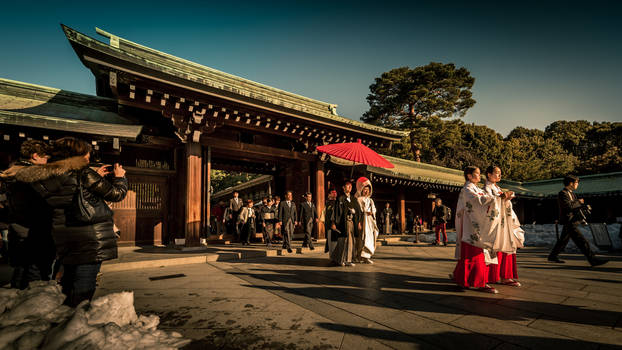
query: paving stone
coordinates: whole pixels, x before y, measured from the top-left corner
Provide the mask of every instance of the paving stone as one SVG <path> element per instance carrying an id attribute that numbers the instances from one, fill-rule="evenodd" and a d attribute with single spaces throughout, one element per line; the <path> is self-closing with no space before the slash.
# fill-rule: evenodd
<path id="1" fill-rule="evenodd" d="M 570 349 L 598 349 L 598 344 L 579 341 L 553 333 L 518 325 L 513 322 L 505 321 L 482 316 L 472 315 L 467 315 L 457 320 L 450 323 L 455 326 L 509 343 L 516 345 L 533 349 L 557 348 Z M 565 344 L 563 347 L 558 344 Z"/>
<path id="2" fill-rule="evenodd" d="M 622 261 L 612 260 L 608 269 L 589 269 L 581 256 L 568 255 L 566 268 L 546 263 L 546 252 L 539 248 L 524 248 L 519 253 L 519 274 L 524 284 L 523 288 L 499 286 L 500 293 L 496 295 L 458 288 L 446 276 L 454 269 L 453 248 L 435 247 L 398 242 L 377 248 L 376 264 L 343 268 L 330 266 L 325 254 L 302 254 L 151 268 L 131 271 L 104 272 L 95 296 L 126 290 L 135 290 L 135 308 L 140 313 L 154 313 L 161 316 L 161 328 L 177 331 L 194 340 L 187 349 L 252 349 L 275 348 L 318 349 L 411 349 L 462 348 L 508 350 L 519 348 L 619 348 L 622 331 L 622 304 L 617 283 L 622 283 Z M 177 274 L 182 272 L 186 277 L 150 281 L 149 277 Z"/>
<path id="3" fill-rule="evenodd" d="M 342 341 L 340 349 L 345 350 L 351 349 L 368 350 L 388 350 L 392 348 L 377 341 L 371 338 L 365 337 L 357 334 L 353 334 L 345 333 Z"/>
<path id="4" fill-rule="evenodd" d="M 595 326 L 584 324 L 549 320 L 547 319 L 538 319 L 528 326 L 548 332 L 567 336 L 573 338 L 611 346 L 622 346 L 622 332 L 614 330 L 611 327 Z"/>
<path id="5" fill-rule="evenodd" d="M 499 340 L 466 331 L 450 324 L 438 322 L 415 315 L 411 313 L 403 312 L 394 315 L 381 323 L 388 327 L 443 348 L 454 349 L 462 347 L 465 344 L 469 344 L 469 348 L 476 349 L 491 349 L 501 343 Z"/>
<path id="6" fill-rule="evenodd" d="M 440 301 L 446 306 L 451 309 L 462 310 L 463 313 L 466 313 L 484 316 L 495 319 L 506 320 L 526 326 L 538 318 L 538 314 L 520 309 L 512 308 L 490 302 L 485 299 L 471 298 L 463 296 L 453 296 L 451 297 L 446 297 Z"/>

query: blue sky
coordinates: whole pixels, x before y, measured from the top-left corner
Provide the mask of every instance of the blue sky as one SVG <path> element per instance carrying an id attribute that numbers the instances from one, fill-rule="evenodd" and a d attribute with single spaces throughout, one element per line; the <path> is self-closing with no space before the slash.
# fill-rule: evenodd
<path id="1" fill-rule="evenodd" d="M 553 1 L 545 4 L 527 1 L 510 4 L 480 2 L 476 5 L 446 2 L 390 2 L 314 2 L 277 1 L 233 2 L 133 1 L 117 2 L 36 1 L 23 4 L 4 4 L 0 16 L 2 39 L 0 55 L 0 77 L 92 94 L 96 93 L 94 79 L 89 71 L 82 65 L 64 37 L 59 25 L 63 23 L 86 34 L 100 38 L 93 30 L 96 26 L 135 42 L 239 76 L 302 95 L 339 105 L 338 114 L 357 120 L 368 108 L 366 97 L 374 78 L 393 68 L 404 66 L 416 67 L 434 61 L 466 67 L 476 79 L 473 91 L 477 104 L 466 114 L 465 121 L 486 125 L 505 135 L 516 126 L 541 129 L 556 120 L 622 121 L 622 8 L 613 1 L 572 2 Z"/>

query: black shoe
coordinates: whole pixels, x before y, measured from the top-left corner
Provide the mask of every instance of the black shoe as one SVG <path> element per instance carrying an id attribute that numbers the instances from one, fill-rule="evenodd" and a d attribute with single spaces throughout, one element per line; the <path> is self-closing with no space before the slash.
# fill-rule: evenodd
<path id="1" fill-rule="evenodd" d="M 564 263 L 566 262 L 560 259 L 556 256 L 554 257 L 548 257 L 548 261 L 551 262 L 560 263 Z"/>
<path id="2" fill-rule="evenodd" d="M 287 252 L 290 253 L 292 253 L 292 249 L 291 248 L 287 248 Z"/>
<path id="3" fill-rule="evenodd" d="M 594 267 L 602 265 L 610 261 L 606 259 L 593 258 L 589 261 L 591 266 Z"/>
<path id="4" fill-rule="evenodd" d="M 314 250 L 315 249 L 313 245 L 310 245 L 309 248 L 310 250 Z"/>

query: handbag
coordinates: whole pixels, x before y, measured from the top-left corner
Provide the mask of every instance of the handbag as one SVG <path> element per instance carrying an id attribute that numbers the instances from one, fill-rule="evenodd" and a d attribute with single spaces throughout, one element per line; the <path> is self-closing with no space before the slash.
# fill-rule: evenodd
<path id="1" fill-rule="evenodd" d="M 82 178 L 81 173 L 78 173 L 77 178 L 77 184 L 78 182 L 77 190 L 73 197 L 69 214 L 66 219 L 66 226 L 85 226 L 110 220 L 113 213 L 109 206 L 100 199 L 97 200 L 103 202 L 98 205 L 94 205 L 90 202 L 89 202 L 85 196 L 85 190 L 82 184 Z"/>

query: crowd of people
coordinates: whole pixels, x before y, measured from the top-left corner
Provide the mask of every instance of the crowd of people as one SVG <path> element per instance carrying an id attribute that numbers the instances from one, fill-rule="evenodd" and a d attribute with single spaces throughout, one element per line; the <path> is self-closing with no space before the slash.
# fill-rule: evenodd
<path id="1" fill-rule="evenodd" d="M 66 305 L 74 306 L 93 297 L 97 277 L 102 262 L 117 257 L 116 237 L 109 203 L 123 200 L 129 188 L 122 165 L 92 167 L 90 163 L 91 145 L 82 140 L 66 136 L 55 141 L 51 146 L 42 141 L 30 140 L 23 142 L 20 152 L 21 159 L 0 174 L 3 198 L 0 202 L 8 216 L 0 220 L 7 223 L 8 238 L 3 234 L 2 255 L 7 256 L 14 269 L 10 287 L 24 289 L 32 281 L 58 279 L 67 298 Z M 252 199 L 242 200 L 236 191 L 226 207 L 222 202 L 212 208 L 213 226 L 218 234 L 228 232 L 244 245 L 248 245 L 257 232 L 261 232 L 266 246 L 282 242 L 283 248 L 292 253 L 292 238 L 295 228 L 299 226 L 304 234 L 303 245 L 314 251 L 312 235 L 315 226 L 322 221 L 326 230 L 325 251 L 335 266 L 353 266 L 357 263 L 372 264 L 378 233 L 388 234 L 394 232 L 395 216 L 388 202 L 379 214 L 372 198 L 373 188 L 370 179 L 361 176 L 355 183 L 346 180 L 339 195 L 336 190 L 330 190 L 324 210 L 319 214 L 311 193 L 306 193 L 299 203 L 294 203 L 292 191 L 286 191 L 283 202 L 278 196 L 265 198 L 256 206 Z M 450 278 L 461 286 L 493 293 L 498 291 L 489 283 L 498 283 L 519 287 L 516 253 L 524 244 L 524 233 L 512 206 L 513 191 L 502 191 L 498 184 L 501 178 L 501 168 L 492 165 L 486 169 L 484 187 L 477 186 L 481 179 L 480 168 L 469 166 L 464 171 L 465 184 L 460 193 L 456 209 L 456 266 Z M 576 176 L 567 176 L 558 197 L 561 223 L 564 227 L 560 238 L 548 257 L 551 262 L 564 263 L 557 257 L 571 238 L 593 266 L 604 264 L 607 260 L 596 258 L 589 244 L 577 229 L 585 203 L 574 194 L 579 182 Z M 453 212 L 436 197 L 431 217 L 437 244 L 447 245 L 446 226 Z M 406 214 L 407 228 L 414 233 L 421 232 L 422 220 L 409 210 Z"/>
<path id="2" fill-rule="evenodd" d="M 473 288 L 490 293 L 499 293 L 490 283 L 498 283 L 520 288 L 516 257 L 517 249 L 522 248 L 524 243 L 524 232 L 514 211 L 511 200 L 514 196 L 513 191 L 503 191 L 497 184 L 501 178 L 501 169 L 494 165 L 488 167 L 485 172 L 485 184 L 482 189 L 477 185 L 481 179 L 480 169 L 471 165 L 464 170 L 465 184 L 460 193 L 456 210 L 456 243 L 455 256 L 458 261 L 450 278 L 460 286 L 467 288 Z M 564 263 L 557 256 L 571 238 L 586 257 L 591 266 L 598 266 L 609 262 L 595 256 L 587 241 L 577 228 L 583 218 L 581 211 L 585 206 L 583 199 L 578 199 L 573 191 L 577 189 L 579 182 L 578 177 L 570 175 L 564 178 L 564 187 L 558 194 L 559 215 L 563 230 L 561 235 L 548 257 L 549 262 Z"/>
<path id="3" fill-rule="evenodd" d="M 377 223 L 375 203 L 371 198 L 372 190 L 371 182 L 362 176 L 356 183 L 356 193 L 352 193 L 353 185 L 349 180 L 343 185 L 343 194 L 338 197 L 336 190 L 330 191 L 324 210 L 319 214 L 310 192 L 305 193 L 300 202 L 294 203 L 292 191 L 286 191 L 283 202 L 279 196 L 266 197 L 257 205 L 250 199 L 242 200 L 235 191 L 227 206 L 221 201 L 212 207 L 212 226 L 215 234 L 229 234 L 244 245 L 250 244 L 250 240 L 257 233 L 262 233 L 264 243 L 269 247 L 276 243 L 282 243 L 282 248 L 292 253 L 292 238 L 296 227 L 300 227 L 304 235 L 302 246 L 314 251 L 313 236 L 314 229 L 321 220 L 325 225 L 327 236 L 325 251 L 330 253 L 331 259 L 336 265 L 351 266 L 357 262 L 373 264 L 371 258 L 375 250 L 375 242 L 380 231 Z M 388 220 L 388 226 L 393 224 Z"/>
<path id="4" fill-rule="evenodd" d="M 96 288 L 96 278 L 102 262 L 117 257 L 117 245 L 111 209 L 107 203 L 122 201 L 128 192 L 128 183 L 125 177 L 125 171 L 121 165 L 90 167 L 91 144 L 69 136 L 53 141 L 52 147 L 43 141 L 27 140 L 21 145 L 20 152 L 21 159 L 0 174 L 0 181 L 4 195 L 3 207 L 7 217 L 2 220 L 8 223 L 8 249 L 9 263 L 14 267 L 10 287 L 25 289 L 31 281 L 56 279 L 60 281 L 63 293 L 67 296 L 65 304 L 74 307 L 84 300 L 91 300 Z"/>

